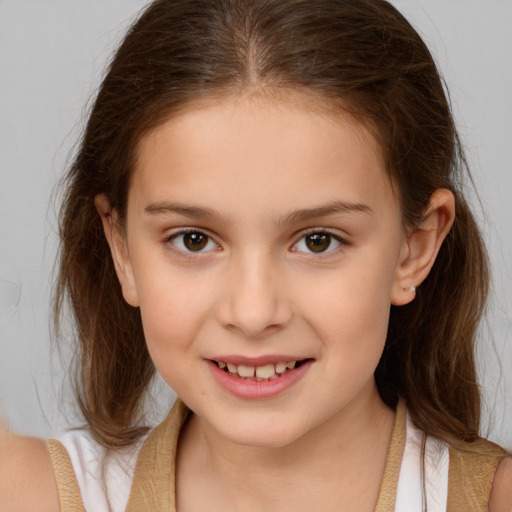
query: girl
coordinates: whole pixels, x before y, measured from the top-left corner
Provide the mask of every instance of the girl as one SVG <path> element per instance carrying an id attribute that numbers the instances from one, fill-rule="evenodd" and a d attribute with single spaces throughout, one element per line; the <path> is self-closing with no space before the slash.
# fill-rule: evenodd
<path id="1" fill-rule="evenodd" d="M 116 53 L 96 99 L 76 160 L 69 171 L 61 221 L 62 249 L 56 299 L 56 319 L 68 301 L 76 321 L 78 346 L 77 398 L 89 428 L 43 444 L 39 440 L 2 437 L 0 504 L 2 510 L 120 511 L 201 510 L 510 511 L 512 507 L 512 469 L 502 449 L 478 437 L 480 403 L 472 344 L 488 291 L 486 258 L 479 232 L 459 186 L 466 166 L 439 75 L 427 48 L 406 20 L 384 0 L 156 0 L 141 15 Z M 180 398 L 162 424 L 149 433 L 142 420 L 143 397 L 156 370 Z"/>

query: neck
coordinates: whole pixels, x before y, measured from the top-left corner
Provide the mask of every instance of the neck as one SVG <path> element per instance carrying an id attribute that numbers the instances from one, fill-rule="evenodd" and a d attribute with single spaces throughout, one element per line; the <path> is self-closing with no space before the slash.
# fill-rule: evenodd
<path id="1" fill-rule="evenodd" d="M 229 502 L 250 510 L 277 510 L 285 504 L 290 509 L 290 499 L 297 499 L 297 505 L 293 510 L 302 510 L 300 504 L 304 505 L 314 497 L 314 508 L 318 509 L 318 496 L 330 496 L 334 488 L 340 496 L 336 500 L 336 510 L 350 510 L 341 506 L 346 498 L 347 504 L 359 503 L 358 511 L 361 504 L 361 496 L 368 496 L 371 511 L 377 499 L 395 414 L 380 399 L 374 383 L 371 386 L 329 420 L 285 446 L 277 448 L 243 446 L 233 443 L 219 435 L 210 425 L 195 415 L 191 418 L 180 440 L 179 476 L 181 472 L 180 464 L 193 468 L 197 478 L 197 468 L 201 468 L 204 477 L 222 496 L 229 497 Z M 353 496 L 357 496 L 357 501 L 351 501 Z"/>

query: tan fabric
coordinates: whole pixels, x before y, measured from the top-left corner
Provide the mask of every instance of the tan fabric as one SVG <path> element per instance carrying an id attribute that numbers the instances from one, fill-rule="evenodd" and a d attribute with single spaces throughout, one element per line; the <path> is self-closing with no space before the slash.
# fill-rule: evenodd
<path id="1" fill-rule="evenodd" d="M 392 432 L 385 469 L 375 512 L 394 512 L 398 482 L 403 453 L 404 452 L 406 436 L 406 409 L 403 402 L 399 402 L 397 406 L 394 426 Z"/>
<path id="2" fill-rule="evenodd" d="M 483 512 L 487 511 L 494 475 L 499 461 L 505 456 L 505 452 L 498 446 L 483 439 L 459 448 L 450 447 L 450 465 L 448 489 L 447 512 Z"/>
<path id="3" fill-rule="evenodd" d="M 183 402 L 179 398 L 164 422 L 157 427 L 150 435 L 144 444 L 138 459 L 126 512 L 140 512 L 145 510 L 155 512 L 176 512 L 175 495 L 175 464 L 178 438 L 180 430 L 187 416 L 189 411 Z"/>
<path id="4" fill-rule="evenodd" d="M 86 512 L 83 503 L 77 480 L 70 460 L 67 451 L 59 441 L 51 439 L 46 441 L 47 448 L 50 454 L 56 480 L 58 490 L 61 512 Z"/>

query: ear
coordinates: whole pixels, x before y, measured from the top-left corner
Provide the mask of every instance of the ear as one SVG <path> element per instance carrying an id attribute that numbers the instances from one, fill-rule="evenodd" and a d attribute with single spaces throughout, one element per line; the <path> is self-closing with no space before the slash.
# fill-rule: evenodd
<path id="1" fill-rule="evenodd" d="M 434 263 L 440 248 L 453 223 L 455 216 L 455 199 L 453 193 L 446 189 L 437 189 L 432 195 L 422 221 L 419 226 L 410 233 L 404 241 L 396 276 L 391 295 L 391 304 L 396 305 L 403 305 L 412 301 L 415 296 L 415 288 L 421 284 L 428 275 Z"/>
<path id="2" fill-rule="evenodd" d="M 139 305 L 132 265 L 127 246 L 125 236 L 123 235 L 116 210 L 112 208 L 110 202 L 105 194 L 97 194 L 94 199 L 95 206 L 102 220 L 103 228 L 105 236 L 109 245 L 115 268 L 116 273 L 122 288 L 123 295 L 127 303 L 134 307 Z"/>

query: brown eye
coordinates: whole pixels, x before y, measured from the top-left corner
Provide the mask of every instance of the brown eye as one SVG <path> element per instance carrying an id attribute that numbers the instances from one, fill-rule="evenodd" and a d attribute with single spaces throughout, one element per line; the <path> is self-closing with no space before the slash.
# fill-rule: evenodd
<path id="1" fill-rule="evenodd" d="M 187 253 L 196 252 L 196 253 L 205 252 L 219 248 L 219 246 L 206 234 L 200 231 L 183 231 L 172 236 L 168 241 L 180 251 Z"/>
<path id="2" fill-rule="evenodd" d="M 208 243 L 209 238 L 202 233 L 198 232 L 192 232 L 183 234 L 183 242 L 186 248 L 191 251 L 199 251 L 205 248 Z"/>
<path id="3" fill-rule="evenodd" d="M 292 251 L 312 254 L 313 253 L 329 253 L 344 245 L 348 245 L 343 239 L 328 232 L 316 231 L 318 232 L 311 232 L 303 236 L 298 241 L 292 248 Z"/>
<path id="4" fill-rule="evenodd" d="M 331 243 L 331 235 L 324 233 L 314 233 L 305 237 L 305 243 L 309 250 L 313 252 L 324 252 L 330 247 Z"/>

